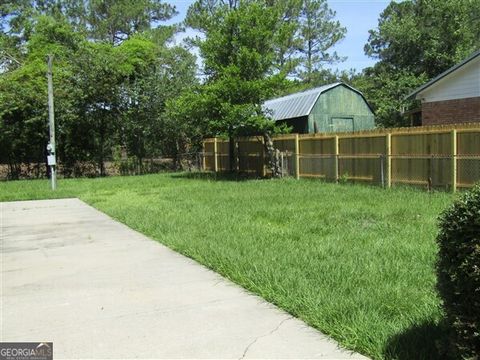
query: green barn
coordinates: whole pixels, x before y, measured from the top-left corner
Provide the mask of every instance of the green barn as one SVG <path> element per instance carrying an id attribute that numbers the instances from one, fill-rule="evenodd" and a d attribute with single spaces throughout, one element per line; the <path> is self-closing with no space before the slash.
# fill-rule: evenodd
<path id="1" fill-rule="evenodd" d="M 335 83 L 282 97 L 269 100 L 263 104 L 263 109 L 267 111 L 275 121 L 286 124 L 291 127 L 293 133 L 314 133 L 337 132 L 347 132 L 371 129 L 375 128 L 374 115 L 373 111 L 361 92 L 346 84 L 338 82 Z"/>

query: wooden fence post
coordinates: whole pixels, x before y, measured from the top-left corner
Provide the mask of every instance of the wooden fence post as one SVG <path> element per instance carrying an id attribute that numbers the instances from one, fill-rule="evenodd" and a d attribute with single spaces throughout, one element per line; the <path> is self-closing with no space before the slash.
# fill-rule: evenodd
<path id="1" fill-rule="evenodd" d="M 334 138 L 334 171 L 335 181 L 338 182 L 339 178 L 339 138 L 337 134 Z"/>
<path id="2" fill-rule="evenodd" d="M 217 145 L 217 139 L 215 136 L 214 141 L 214 169 L 215 173 L 218 172 L 218 159 L 217 152 L 218 154 Z"/>
<path id="3" fill-rule="evenodd" d="M 458 130 L 454 129 L 451 132 L 451 141 L 452 171 L 452 191 L 456 193 L 457 187 L 457 131 Z"/>
<path id="4" fill-rule="evenodd" d="M 386 159 L 386 174 L 387 188 L 390 188 L 392 183 L 392 168 L 391 163 L 392 165 L 392 161 L 391 154 L 392 156 L 391 145 L 391 134 L 389 133 L 387 134 L 386 135 L 386 155 L 385 153 Z"/>
<path id="5" fill-rule="evenodd" d="M 297 180 L 300 179 L 300 153 L 299 142 L 299 135 L 297 134 L 295 134 L 295 176 Z"/>

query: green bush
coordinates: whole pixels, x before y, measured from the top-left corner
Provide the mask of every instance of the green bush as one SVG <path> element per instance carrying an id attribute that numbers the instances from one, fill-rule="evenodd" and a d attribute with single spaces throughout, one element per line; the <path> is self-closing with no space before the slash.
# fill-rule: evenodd
<path id="1" fill-rule="evenodd" d="M 479 359 L 480 353 L 480 184 L 465 194 L 443 213 L 440 219 L 440 230 L 437 240 L 439 247 L 439 256 L 437 264 L 438 289 L 442 299 L 447 323 L 452 331 L 450 336 L 451 348 L 455 355 L 465 358 Z"/>

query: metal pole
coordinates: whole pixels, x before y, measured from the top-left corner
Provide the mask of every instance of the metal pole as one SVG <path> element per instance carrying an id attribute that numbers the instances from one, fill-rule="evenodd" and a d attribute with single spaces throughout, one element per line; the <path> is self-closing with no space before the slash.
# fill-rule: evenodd
<path id="1" fill-rule="evenodd" d="M 48 69 L 47 73 L 48 85 L 48 100 L 49 122 L 49 131 L 50 139 L 51 153 L 53 156 L 53 161 L 48 161 L 50 162 L 51 178 L 51 184 L 52 190 L 56 190 L 56 170 L 55 159 L 56 155 L 55 136 L 54 111 L 53 85 L 52 72 L 53 55 L 48 55 Z"/>

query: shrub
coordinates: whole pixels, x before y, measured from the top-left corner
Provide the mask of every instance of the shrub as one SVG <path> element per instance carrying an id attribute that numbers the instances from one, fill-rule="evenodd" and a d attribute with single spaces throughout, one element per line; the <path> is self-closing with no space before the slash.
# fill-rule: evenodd
<path id="1" fill-rule="evenodd" d="M 437 240 L 439 247 L 439 256 L 437 264 L 438 289 L 443 301 L 443 305 L 446 317 L 446 321 L 452 331 L 450 336 L 451 348 L 458 357 L 478 359 L 480 352 L 480 184 L 475 186 L 472 190 L 465 194 L 440 216 L 440 230 Z"/>

